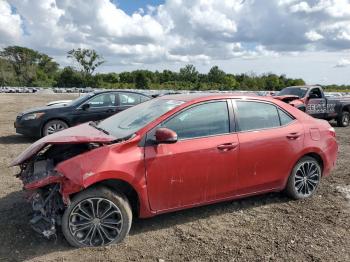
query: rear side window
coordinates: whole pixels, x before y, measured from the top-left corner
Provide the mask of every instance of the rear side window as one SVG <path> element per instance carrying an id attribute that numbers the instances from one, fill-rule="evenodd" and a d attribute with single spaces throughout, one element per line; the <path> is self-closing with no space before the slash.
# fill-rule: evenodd
<path id="1" fill-rule="evenodd" d="M 150 99 L 149 98 L 145 96 L 137 94 L 131 93 L 120 93 L 119 96 L 119 105 L 124 106 L 132 106 L 146 101 Z"/>
<path id="2" fill-rule="evenodd" d="M 115 106 L 115 93 L 105 93 L 97 95 L 96 96 L 92 98 L 87 102 L 90 106 L 90 108 L 91 108 L 110 107 Z"/>
<path id="3" fill-rule="evenodd" d="M 221 101 L 217 102 L 212 102 L 198 105 L 190 108 L 180 113 L 169 120 L 161 126 L 166 127 L 176 132 L 179 139 L 184 139 L 209 136 L 229 133 L 229 117 L 227 105 L 226 101 Z"/>
<path id="4" fill-rule="evenodd" d="M 248 101 L 236 101 L 237 107 L 237 115 L 238 127 L 240 131 L 247 131 L 251 130 L 271 128 L 280 126 L 279 114 L 276 107 L 273 105 L 265 103 Z"/>
<path id="5" fill-rule="evenodd" d="M 286 125 L 288 124 L 294 120 L 294 118 L 289 115 L 282 110 L 280 109 L 278 109 L 278 112 L 280 117 L 281 125 L 284 126 L 282 125 Z"/>

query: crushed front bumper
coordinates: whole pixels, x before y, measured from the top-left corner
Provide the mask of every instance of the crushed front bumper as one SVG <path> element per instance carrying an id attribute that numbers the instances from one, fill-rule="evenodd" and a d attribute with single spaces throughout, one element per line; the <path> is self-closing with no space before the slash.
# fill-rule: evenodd
<path id="1" fill-rule="evenodd" d="M 59 192 L 60 184 L 55 184 L 47 187 L 43 188 L 33 191 L 30 197 L 30 201 L 32 205 L 33 214 L 30 223 L 31 227 L 37 232 L 47 238 L 52 238 L 50 237 L 56 236 L 56 226 L 61 224 L 61 220 L 65 207 L 65 206 Z"/>

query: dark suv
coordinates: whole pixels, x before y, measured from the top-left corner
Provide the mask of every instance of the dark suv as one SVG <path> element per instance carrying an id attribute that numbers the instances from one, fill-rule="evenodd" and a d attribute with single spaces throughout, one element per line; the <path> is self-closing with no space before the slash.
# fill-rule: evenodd
<path id="1" fill-rule="evenodd" d="M 112 115 L 135 105 L 151 99 L 151 97 L 141 93 L 126 91 L 98 91 L 96 92 L 88 93 L 70 102 L 52 105 L 39 108 L 30 109 L 21 113 L 18 115 L 14 124 L 16 132 L 24 135 L 38 137 L 45 136 L 78 124 L 90 121 L 98 121 L 106 118 Z"/>

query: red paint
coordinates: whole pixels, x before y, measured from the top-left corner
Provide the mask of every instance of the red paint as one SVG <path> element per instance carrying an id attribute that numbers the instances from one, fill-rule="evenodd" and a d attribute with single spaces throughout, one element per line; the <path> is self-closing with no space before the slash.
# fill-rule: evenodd
<path id="1" fill-rule="evenodd" d="M 155 137 L 157 142 L 162 142 L 169 143 L 176 142 L 177 140 L 177 135 L 174 131 L 167 128 L 160 128 L 156 130 Z"/>
<path id="2" fill-rule="evenodd" d="M 24 187 L 26 190 L 30 190 L 46 186 L 47 185 L 55 183 L 61 183 L 62 181 L 62 176 L 52 175 L 50 175 L 38 181 L 35 181 L 24 185 Z"/>
<path id="3" fill-rule="evenodd" d="M 323 162 L 323 175 L 327 176 L 335 164 L 338 148 L 336 140 L 330 129 L 330 125 L 325 121 L 315 119 L 295 108 L 281 101 L 272 98 L 250 97 L 251 100 L 268 101 L 275 104 L 284 109 L 295 117 L 295 121 L 286 126 L 270 129 L 247 132 L 235 132 L 223 135 L 183 140 L 170 144 L 157 144 L 142 147 L 138 144 L 150 130 L 166 119 L 182 109 L 199 102 L 217 99 L 242 99 L 242 96 L 220 95 L 196 96 L 182 95 L 175 98 L 186 102 L 162 116 L 138 131 L 132 139 L 121 143 L 109 144 L 74 157 L 58 164 L 55 169 L 65 177 L 61 181 L 61 193 L 67 203 L 70 194 L 74 193 L 107 179 L 117 179 L 122 180 L 130 184 L 138 194 L 140 206 L 140 217 L 148 217 L 157 214 L 256 194 L 264 192 L 279 191 L 284 189 L 289 175 L 296 162 L 303 156 L 311 153 L 318 154 Z M 77 143 L 91 141 L 107 142 L 115 139 L 84 124 L 43 138 L 34 144 L 17 158 L 13 163 L 18 164 L 29 158 L 45 145 L 51 143 Z M 314 140 L 313 129 L 319 130 L 319 140 Z M 159 98 L 166 99 L 170 96 Z"/>
<path id="4" fill-rule="evenodd" d="M 147 189 L 149 197 L 150 206 L 153 211 L 165 211 L 184 206 L 189 206 L 217 199 L 224 199 L 234 194 L 237 181 L 238 149 L 238 142 L 237 134 L 228 134 L 230 135 L 215 136 L 203 138 L 183 140 L 173 144 L 161 144 L 157 146 L 150 146 L 145 148 L 145 161 L 147 173 Z M 219 146 L 227 143 L 235 143 L 237 147 L 230 149 L 220 149 Z"/>
<path id="5" fill-rule="evenodd" d="M 43 137 L 34 143 L 19 155 L 11 164 L 11 166 L 19 165 L 20 164 L 27 160 L 32 156 L 37 154 L 44 147 L 49 144 L 68 144 L 94 142 L 102 142 L 100 143 L 109 142 L 116 139 L 115 138 L 104 133 L 91 126 L 87 123 L 67 129 L 61 131 L 48 136 Z"/>

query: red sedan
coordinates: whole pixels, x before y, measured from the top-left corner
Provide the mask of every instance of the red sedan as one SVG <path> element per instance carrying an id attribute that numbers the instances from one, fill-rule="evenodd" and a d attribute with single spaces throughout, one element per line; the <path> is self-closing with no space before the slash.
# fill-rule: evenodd
<path id="1" fill-rule="evenodd" d="M 20 177 L 26 190 L 30 191 L 34 215 L 30 222 L 34 229 L 47 237 L 56 234 L 57 225 L 61 225 L 62 231 L 70 244 L 77 247 L 106 245 L 123 241 L 130 229 L 133 216 L 148 217 L 167 212 L 275 191 L 284 191 L 294 199 L 302 199 L 312 196 L 318 187 L 322 176 L 328 176 L 336 161 L 338 147 L 334 130 L 325 120 L 318 120 L 285 103 L 275 99 L 226 95 L 191 94 L 165 96 L 145 102 L 98 123 L 83 124 L 48 136 L 38 140 L 13 161 L 12 165 L 21 165 Z"/>

